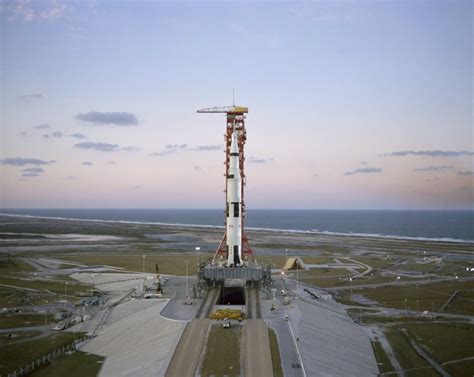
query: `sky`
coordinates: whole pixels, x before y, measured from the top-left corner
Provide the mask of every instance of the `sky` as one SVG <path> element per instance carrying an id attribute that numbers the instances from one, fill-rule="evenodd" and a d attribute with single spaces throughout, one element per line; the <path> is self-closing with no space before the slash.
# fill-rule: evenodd
<path id="1" fill-rule="evenodd" d="M 224 208 L 224 114 L 196 114 L 199 108 L 232 105 L 234 88 L 236 104 L 249 107 L 247 119 L 246 166 L 247 183 L 245 195 L 247 208 L 336 209 L 474 209 L 473 81 L 473 6 L 471 1 L 214 1 L 117 1 L 5 0 L 0 3 L 1 74 L 0 91 L 0 208 Z"/>

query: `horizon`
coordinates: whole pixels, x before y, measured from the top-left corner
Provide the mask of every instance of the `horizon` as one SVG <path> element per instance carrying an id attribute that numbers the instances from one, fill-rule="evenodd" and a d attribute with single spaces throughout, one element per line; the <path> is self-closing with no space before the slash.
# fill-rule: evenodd
<path id="1" fill-rule="evenodd" d="M 369 208 L 251 208 L 247 208 L 246 211 L 375 211 L 403 211 L 407 212 L 411 211 L 424 212 L 474 212 L 474 209 L 428 209 L 406 208 L 383 208 L 379 209 Z M 2 215 L 1 211 L 18 210 L 49 210 L 53 211 L 58 210 L 80 210 L 78 211 L 97 210 L 111 211 L 118 210 L 140 210 L 161 211 L 159 210 L 168 211 L 203 211 L 207 210 L 218 211 L 222 211 L 224 208 L 150 208 L 146 207 L 138 208 L 101 208 L 97 207 L 83 208 L 54 208 L 50 207 L 46 208 L 25 208 L 0 208 L 0 215 Z"/>
<path id="2" fill-rule="evenodd" d="M 229 3 L 195 2 L 67 1 L 23 2 L 12 0 L 0 7 L 3 79 L 1 89 L 0 208 L 99 209 L 109 208 L 220 209 L 224 206 L 223 134 L 226 126 L 224 114 L 196 114 L 197 109 L 231 104 L 235 87 L 235 103 L 248 107 L 245 200 L 248 208 L 270 209 L 278 205 L 288 209 L 345 210 L 474 210 L 474 155 L 472 117 L 472 26 L 473 2 L 460 0 L 450 2 L 346 1 Z"/>

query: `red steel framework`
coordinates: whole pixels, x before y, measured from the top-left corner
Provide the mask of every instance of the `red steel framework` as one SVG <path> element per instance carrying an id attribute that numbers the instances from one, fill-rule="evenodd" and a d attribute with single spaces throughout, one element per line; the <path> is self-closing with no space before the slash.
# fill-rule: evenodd
<path id="1" fill-rule="evenodd" d="M 240 106 L 231 106 L 227 107 L 216 107 L 199 110 L 198 113 L 226 113 L 226 132 L 224 135 L 226 157 L 225 158 L 225 175 L 226 188 L 224 191 L 225 195 L 227 191 L 227 176 L 229 167 L 231 139 L 234 128 L 237 132 L 238 138 L 240 174 L 242 179 L 241 191 L 242 209 L 242 256 L 244 263 L 250 260 L 254 260 L 254 256 L 249 244 L 248 239 L 244 231 L 244 223 L 246 215 L 246 210 L 244 196 L 244 189 L 246 182 L 246 178 L 244 166 L 245 159 L 244 150 L 244 146 L 246 142 L 246 138 L 245 119 L 248 112 L 248 108 Z M 227 259 L 226 230 L 214 257 L 214 262 Z M 225 217 L 227 220 L 227 213 Z M 226 195 L 223 197 L 226 199 Z"/>

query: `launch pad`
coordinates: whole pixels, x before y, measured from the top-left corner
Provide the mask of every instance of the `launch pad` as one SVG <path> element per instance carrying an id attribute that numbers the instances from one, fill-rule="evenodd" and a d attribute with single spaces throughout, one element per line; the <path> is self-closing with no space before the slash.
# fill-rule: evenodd
<path id="1" fill-rule="evenodd" d="M 244 231 L 246 212 L 244 197 L 244 188 L 246 184 L 244 147 L 246 142 L 246 133 L 245 122 L 248 111 L 247 107 L 233 105 L 228 107 L 216 107 L 199 110 L 198 113 L 226 113 L 226 131 L 224 135 L 225 145 L 225 200 L 225 232 L 211 263 L 201 263 L 198 267 L 196 296 L 202 297 L 202 292 L 211 287 L 221 286 L 225 287 L 226 280 L 237 279 L 242 281 L 244 286 L 262 289 L 269 299 L 271 292 L 271 267 L 257 263 L 249 244 L 249 240 Z"/>

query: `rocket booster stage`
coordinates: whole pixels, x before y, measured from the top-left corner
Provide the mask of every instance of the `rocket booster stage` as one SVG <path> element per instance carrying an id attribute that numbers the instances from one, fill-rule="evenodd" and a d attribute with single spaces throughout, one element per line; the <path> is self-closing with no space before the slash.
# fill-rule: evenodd
<path id="1" fill-rule="evenodd" d="M 240 173 L 240 165 L 237 134 L 237 132 L 234 128 L 232 135 L 230 150 L 229 162 L 227 176 L 227 195 L 226 199 L 227 203 L 226 210 L 226 228 L 227 236 L 226 241 L 228 253 L 227 266 L 238 266 L 242 265 L 242 206 L 241 189 L 242 181 Z"/>

